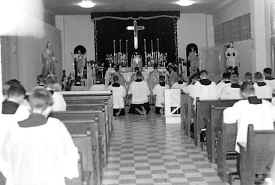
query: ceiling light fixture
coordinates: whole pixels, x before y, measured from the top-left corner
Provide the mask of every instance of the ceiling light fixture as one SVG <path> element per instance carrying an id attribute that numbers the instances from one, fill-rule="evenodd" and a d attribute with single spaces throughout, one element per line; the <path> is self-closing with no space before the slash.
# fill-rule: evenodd
<path id="1" fill-rule="evenodd" d="M 191 0 L 180 0 L 175 3 L 181 6 L 190 6 L 194 4 L 195 4 L 195 2 Z"/>
<path id="2" fill-rule="evenodd" d="M 77 4 L 79 5 L 77 6 L 80 6 L 82 8 L 93 8 L 96 4 L 90 0 L 83 0 Z"/>

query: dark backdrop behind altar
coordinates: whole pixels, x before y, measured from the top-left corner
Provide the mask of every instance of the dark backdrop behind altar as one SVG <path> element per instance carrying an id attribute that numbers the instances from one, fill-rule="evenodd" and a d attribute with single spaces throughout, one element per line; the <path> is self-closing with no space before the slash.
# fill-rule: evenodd
<path id="1" fill-rule="evenodd" d="M 122 40 L 122 45 L 121 49 L 123 53 L 126 53 L 126 40 L 128 40 L 128 52 L 130 57 L 134 50 L 133 36 L 134 36 L 133 31 L 128 31 L 125 27 L 133 25 L 133 20 L 128 17 L 133 17 L 137 18 L 142 17 L 146 17 L 143 19 L 138 19 L 137 21 L 139 26 L 144 26 L 146 29 L 138 32 L 139 44 L 139 52 L 144 56 L 144 39 L 146 39 L 146 45 L 147 53 L 151 51 L 151 39 L 153 42 L 153 47 L 154 51 L 157 51 L 157 39 L 159 39 L 159 49 L 161 53 L 168 53 L 168 62 L 176 62 L 177 56 L 177 17 L 179 17 L 179 12 L 127 12 L 125 13 L 98 13 L 92 14 L 92 17 L 95 21 L 95 36 L 96 60 L 102 63 L 104 62 L 107 54 L 113 54 L 114 50 L 113 41 L 116 40 L 116 52 L 118 52 L 120 47 L 119 40 Z M 167 15 L 165 16 L 161 16 L 159 15 Z M 161 17 L 156 17 L 154 16 L 159 16 Z"/>

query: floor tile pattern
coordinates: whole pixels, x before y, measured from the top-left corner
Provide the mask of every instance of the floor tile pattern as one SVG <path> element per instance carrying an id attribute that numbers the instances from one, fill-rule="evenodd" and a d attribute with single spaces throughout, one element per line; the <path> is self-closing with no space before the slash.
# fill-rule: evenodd
<path id="1" fill-rule="evenodd" d="M 216 166 L 208 162 L 205 152 L 202 152 L 200 148 L 195 146 L 190 138 L 185 136 L 179 125 L 165 125 L 162 116 L 156 117 L 155 115 L 143 116 L 136 116 L 130 115 L 123 118 L 119 118 L 114 121 L 114 132 L 111 140 L 108 164 L 104 170 L 103 185 L 226 185 L 218 177 L 216 171 Z"/>

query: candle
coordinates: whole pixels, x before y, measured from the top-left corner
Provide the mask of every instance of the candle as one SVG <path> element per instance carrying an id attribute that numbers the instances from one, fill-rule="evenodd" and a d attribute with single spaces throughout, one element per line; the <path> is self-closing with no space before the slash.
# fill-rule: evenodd
<path id="1" fill-rule="evenodd" d="M 126 40 L 126 55 L 128 55 L 128 40 Z"/>
<path id="2" fill-rule="evenodd" d="M 159 64 L 159 38 L 157 38 L 157 53 L 156 56 L 157 54 L 156 58 L 157 56 L 157 61 Z"/>
<path id="3" fill-rule="evenodd" d="M 145 54 L 147 49 L 146 48 L 146 39 L 144 39 L 144 50 Z"/>
<path id="4" fill-rule="evenodd" d="M 151 53 L 153 54 L 154 49 L 153 48 L 153 40 L 151 40 Z"/>
<path id="5" fill-rule="evenodd" d="M 157 38 L 157 52 L 159 52 L 159 38 Z"/>
<path id="6" fill-rule="evenodd" d="M 122 42 L 120 38 L 119 43 L 119 50 L 120 54 L 122 51 L 121 48 L 122 50 L 121 46 L 122 48 L 122 43 L 120 42 Z"/>
<path id="7" fill-rule="evenodd" d="M 115 56 L 116 50 L 116 46 L 115 48 L 116 42 L 117 41 L 113 40 L 113 51 Z"/>

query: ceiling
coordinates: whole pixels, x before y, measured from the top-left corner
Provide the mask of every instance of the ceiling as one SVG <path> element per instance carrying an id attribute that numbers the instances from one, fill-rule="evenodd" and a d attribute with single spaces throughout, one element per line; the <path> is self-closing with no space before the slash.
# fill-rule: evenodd
<path id="1" fill-rule="evenodd" d="M 158 11 L 175 10 L 179 10 L 186 13 L 210 13 L 214 11 L 218 8 L 225 5 L 225 4 L 229 3 L 234 0 L 193 0 L 197 3 L 189 7 L 181 7 L 175 4 L 174 5 L 175 0 L 92 0 L 98 5 L 91 9 L 83 9 L 75 5 L 81 0 L 43 0 L 46 9 L 55 14 L 88 14 L 92 12 L 111 12 L 134 11 Z"/>

